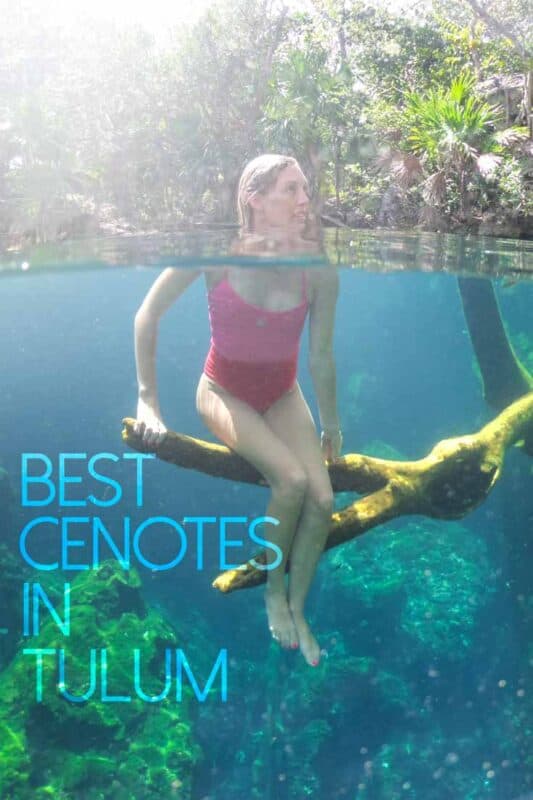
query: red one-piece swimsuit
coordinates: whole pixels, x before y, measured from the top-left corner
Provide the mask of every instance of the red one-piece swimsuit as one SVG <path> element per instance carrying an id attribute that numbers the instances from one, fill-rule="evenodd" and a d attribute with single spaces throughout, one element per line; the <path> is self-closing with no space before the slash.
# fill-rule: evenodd
<path id="1" fill-rule="evenodd" d="M 282 311 L 271 311 L 245 301 L 234 289 L 226 276 L 208 292 L 208 301 L 211 336 L 210 348 L 204 366 L 204 373 L 228 392 L 247 403 L 262 414 L 278 399 L 295 385 L 296 378 L 300 339 L 309 306 L 306 289 L 306 275 L 302 271 L 302 301 L 298 306 Z"/>

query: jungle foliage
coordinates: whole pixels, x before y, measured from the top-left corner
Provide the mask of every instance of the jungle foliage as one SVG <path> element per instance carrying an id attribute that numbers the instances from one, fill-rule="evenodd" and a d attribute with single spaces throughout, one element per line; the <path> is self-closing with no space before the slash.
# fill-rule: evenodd
<path id="1" fill-rule="evenodd" d="M 527 26 L 527 0 L 435 0 L 418 20 L 369 1 L 311 0 L 305 12 L 290 10 L 272 0 L 219 0 L 194 25 L 177 27 L 165 46 L 141 28 L 82 21 L 75 25 L 55 25 L 33 16 L 30 8 L 4 14 L 0 35 L 0 233 L 10 242 L 38 242 L 105 231 L 172 229 L 189 221 L 233 222 L 236 183 L 244 162 L 262 151 L 289 152 L 299 158 L 311 181 L 325 216 L 352 226 L 421 226 L 429 230 L 466 230 L 523 235 L 533 231 L 532 32 Z"/>

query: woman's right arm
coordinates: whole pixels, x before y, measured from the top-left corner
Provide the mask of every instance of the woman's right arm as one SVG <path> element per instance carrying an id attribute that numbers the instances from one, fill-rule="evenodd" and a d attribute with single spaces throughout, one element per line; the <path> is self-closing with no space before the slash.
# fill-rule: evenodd
<path id="1" fill-rule="evenodd" d="M 137 421 L 133 430 L 141 436 L 146 444 L 155 445 L 162 441 L 166 432 L 166 428 L 162 421 L 158 397 L 156 371 L 156 351 L 159 321 L 162 316 L 173 303 L 200 274 L 202 270 L 167 268 L 159 276 L 150 289 L 135 316 L 134 330 L 135 334 L 135 353 L 138 387 Z"/>

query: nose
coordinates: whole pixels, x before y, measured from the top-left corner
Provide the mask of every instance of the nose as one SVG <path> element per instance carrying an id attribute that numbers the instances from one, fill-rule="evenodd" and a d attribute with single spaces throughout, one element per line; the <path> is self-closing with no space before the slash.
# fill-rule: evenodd
<path id="1" fill-rule="evenodd" d="M 297 204 L 300 206 L 308 206 L 309 204 L 309 197 L 306 191 L 303 187 L 300 187 L 298 193 Z"/>

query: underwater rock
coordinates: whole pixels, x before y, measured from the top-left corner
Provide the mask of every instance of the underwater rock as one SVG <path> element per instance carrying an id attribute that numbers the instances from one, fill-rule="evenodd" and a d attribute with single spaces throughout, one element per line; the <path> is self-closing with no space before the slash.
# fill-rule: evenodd
<path id="1" fill-rule="evenodd" d="M 0 507 L 4 513 L 14 504 L 15 500 L 13 488 L 10 481 L 8 472 L 4 468 L 0 467 Z"/>
<path id="2" fill-rule="evenodd" d="M 189 695 L 179 704 L 168 698 L 153 705 L 134 696 L 129 703 L 107 703 L 97 699 L 71 703 L 58 691 L 56 670 L 49 669 L 45 660 L 42 672 L 42 702 L 37 700 L 35 660 L 20 651 L 0 676 L 0 690 L 3 702 L 0 708 L 0 797 L 4 800 L 60 800 L 169 800 L 178 781 L 181 800 L 190 797 L 190 774 L 200 753 L 191 736 Z M 164 650 L 177 645 L 174 631 L 158 612 L 146 609 L 140 590 L 140 578 L 134 570 L 126 573 L 112 562 L 106 562 L 98 569 L 79 576 L 71 585 L 71 633 L 65 637 L 51 618 L 43 622 L 39 635 L 24 642 L 27 648 L 64 649 L 68 662 L 68 689 L 75 696 L 87 690 L 89 648 L 106 649 L 112 656 L 109 681 L 117 686 L 128 672 L 133 647 L 141 649 L 143 666 L 142 683 L 146 694 L 158 695 L 164 681 L 161 671 Z"/>
<path id="3" fill-rule="evenodd" d="M 209 754 L 218 768 L 216 783 L 205 787 L 206 794 L 214 800 L 225 800 L 230 797 L 260 800 L 269 797 L 285 800 L 307 800 L 311 797 L 332 797 L 324 788 L 323 782 L 330 769 L 323 770 L 340 744 L 348 749 L 362 743 L 369 730 L 361 734 L 362 722 L 354 725 L 354 720 L 366 719 L 369 707 L 378 718 L 383 714 L 389 720 L 402 724 L 406 710 L 416 704 L 416 698 L 405 681 L 380 666 L 375 658 L 354 656 L 338 631 L 322 632 L 321 639 L 329 653 L 316 669 L 310 670 L 302 658 L 293 663 L 293 654 L 284 652 L 273 642 L 266 658 L 261 664 L 257 660 L 239 661 L 236 677 L 241 692 L 233 700 L 232 717 L 247 721 L 244 727 L 248 735 L 231 734 L 231 741 L 240 743 L 230 751 L 221 734 L 218 749 L 212 748 L 215 732 L 210 739 Z M 221 710 L 205 708 L 201 711 L 206 728 L 211 716 L 213 732 L 219 727 Z"/>
<path id="4" fill-rule="evenodd" d="M 0 542 L 0 562 L 2 566 L 0 573 L 0 670 L 6 666 L 15 654 L 22 625 L 21 595 L 20 588 L 23 581 L 28 579 L 30 571 L 25 565 L 21 565 L 20 561 L 5 543 Z"/>
<path id="5" fill-rule="evenodd" d="M 449 735 L 434 723 L 419 731 L 398 730 L 390 736 L 390 740 L 375 750 L 370 750 L 364 763 L 357 794 L 358 800 L 401 800 L 407 797 L 423 797 L 427 800 L 441 800 L 445 797 L 467 800 L 491 799 L 496 797 L 485 774 L 473 766 L 479 760 L 475 758 L 483 745 L 479 730 L 470 735 L 457 738 L 454 743 L 454 751 L 449 750 Z"/>
<path id="6" fill-rule="evenodd" d="M 343 623 L 344 635 L 358 647 L 376 656 L 374 641 L 377 634 L 386 642 L 387 657 L 406 667 L 419 657 L 455 662 L 462 662 L 473 647 L 473 635 L 480 620 L 480 615 L 490 604 L 497 587 L 488 580 L 491 570 L 485 540 L 457 523 L 447 523 L 445 527 L 430 520 L 400 524 L 397 531 L 376 531 L 373 536 L 362 539 L 355 547 L 332 552 L 321 570 L 323 591 L 332 601 L 324 603 L 326 620 L 331 607 L 332 623 L 338 624 L 339 607 L 347 609 Z M 366 627 L 364 622 L 369 615 L 373 622 Z M 355 606 L 359 613 L 352 614 Z"/>

